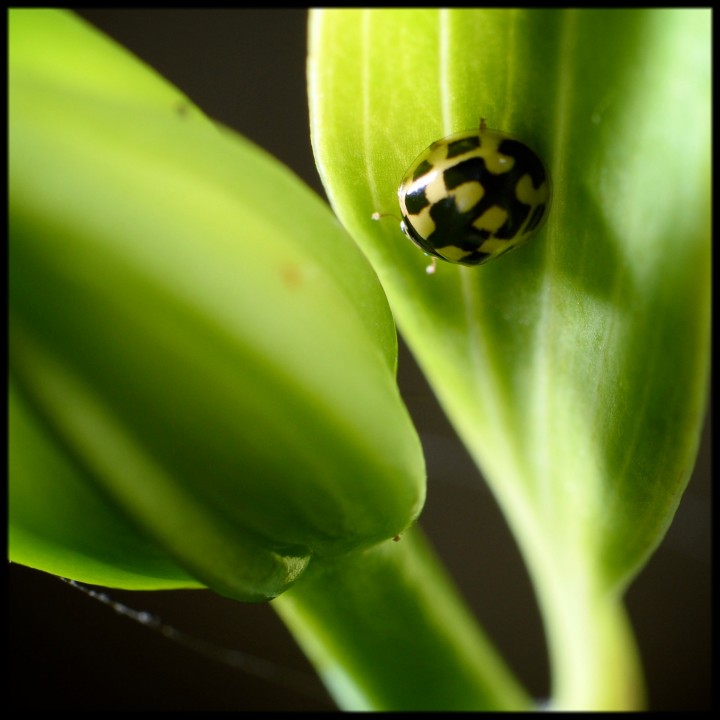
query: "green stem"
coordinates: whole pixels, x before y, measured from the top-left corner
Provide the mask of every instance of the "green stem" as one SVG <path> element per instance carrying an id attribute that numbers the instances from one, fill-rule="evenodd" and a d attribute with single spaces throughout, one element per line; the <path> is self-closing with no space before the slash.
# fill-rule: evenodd
<path id="1" fill-rule="evenodd" d="M 643 676 L 632 629 L 621 597 L 618 593 L 605 591 L 580 562 L 564 565 L 565 572 L 559 570 L 562 563 L 557 555 L 555 566 L 551 571 L 546 567 L 541 571 L 531 567 L 547 638 L 550 658 L 552 682 L 551 709 L 559 711 L 627 711 L 643 709 L 645 700 Z"/>
<path id="2" fill-rule="evenodd" d="M 391 542 L 332 561 L 312 561 L 305 575 L 289 590 L 272 603 L 294 635 L 342 709 L 347 710 L 519 710 L 531 708 L 532 703 L 497 654 L 461 600 L 417 527 L 403 535 L 400 542 Z"/>
<path id="3" fill-rule="evenodd" d="M 602 527 L 582 503 L 575 505 L 559 483 L 551 502 L 544 506 L 538 499 L 541 493 L 532 477 L 528 480 L 516 461 L 521 453 L 509 454 L 496 466 L 483 462 L 482 442 L 473 428 L 482 427 L 481 421 L 465 413 L 461 399 L 456 403 L 455 426 L 460 429 L 467 428 L 466 443 L 479 466 L 488 468 L 487 478 L 504 478 L 502 483 L 489 481 L 522 555 L 534 588 L 546 635 L 552 682 L 550 704 L 553 710 L 580 711 L 636 710 L 644 708 L 645 699 L 643 675 L 633 632 L 624 607 L 621 591 L 602 568 L 598 529 Z"/>

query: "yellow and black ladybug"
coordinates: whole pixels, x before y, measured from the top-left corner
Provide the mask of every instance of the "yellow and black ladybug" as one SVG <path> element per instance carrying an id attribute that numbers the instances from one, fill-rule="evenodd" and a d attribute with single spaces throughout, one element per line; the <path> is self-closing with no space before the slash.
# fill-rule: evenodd
<path id="1" fill-rule="evenodd" d="M 433 143 L 411 164 L 400 185 L 398 192 L 402 215 L 401 230 L 428 255 L 454 263 L 469 265 L 483 264 L 525 243 L 541 226 L 547 214 L 551 199 L 551 187 L 549 175 L 542 161 L 527 145 L 499 131 L 488 129 L 483 119 L 479 129 L 456 133 Z"/>

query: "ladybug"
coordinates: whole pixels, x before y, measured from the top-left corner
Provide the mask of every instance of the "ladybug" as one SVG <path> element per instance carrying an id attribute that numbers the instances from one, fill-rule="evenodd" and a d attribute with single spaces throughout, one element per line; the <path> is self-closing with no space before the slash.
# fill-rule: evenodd
<path id="1" fill-rule="evenodd" d="M 460 132 L 436 141 L 417 157 L 405 174 L 398 191 L 402 216 L 401 231 L 429 256 L 464 265 L 478 265 L 486 263 L 523 244 L 540 228 L 547 214 L 551 199 L 550 177 L 542 161 L 527 145 L 501 132 L 487 128 L 483 119 L 479 129 Z"/>

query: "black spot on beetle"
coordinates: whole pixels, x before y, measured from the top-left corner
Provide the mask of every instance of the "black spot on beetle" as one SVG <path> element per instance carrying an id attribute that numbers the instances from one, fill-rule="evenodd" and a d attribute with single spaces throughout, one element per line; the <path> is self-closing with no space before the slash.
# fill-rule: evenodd
<path id="1" fill-rule="evenodd" d="M 434 166 L 433 164 L 426 160 L 425 160 L 420 163 L 416 169 L 413 174 L 412 179 L 414 181 L 433 170 Z"/>
<path id="2" fill-rule="evenodd" d="M 448 144 L 447 155 L 448 159 L 455 157 L 476 149 L 480 147 L 480 140 L 479 136 L 470 136 L 452 142 Z"/>
<path id="3" fill-rule="evenodd" d="M 405 198 L 405 203 L 407 210 L 410 215 L 415 215 L 419 213 L 430 204 L 425 193 L 425 187 L 419 187 L 410 192 L 406 193 Z"/>

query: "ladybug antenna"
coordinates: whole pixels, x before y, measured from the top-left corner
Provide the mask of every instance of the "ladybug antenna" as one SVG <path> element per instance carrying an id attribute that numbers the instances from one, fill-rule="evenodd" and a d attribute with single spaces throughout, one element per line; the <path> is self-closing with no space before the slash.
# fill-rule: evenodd
<path id="1" fill-rule="evenodd" d="M 383 218 L 389 217 L 394 219 L 398 222 L 401 222 L 399 218 L 395 215 L 391 213 L 383 213 L 375 212 L 371 214 L 371 219 L 375 221 L 379 221 Z"/>

